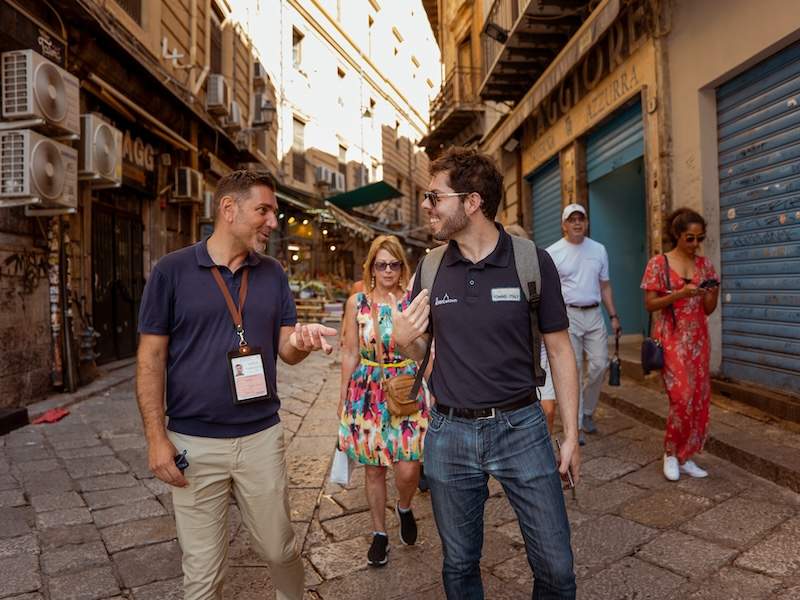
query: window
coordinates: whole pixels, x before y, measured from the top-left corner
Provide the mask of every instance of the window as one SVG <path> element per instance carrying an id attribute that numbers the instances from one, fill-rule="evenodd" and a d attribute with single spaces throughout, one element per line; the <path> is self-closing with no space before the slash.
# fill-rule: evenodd
<path id="1" fill-rule="evenodd" d="M 304 147 L 304 133 L 305 123 L 296 117 L 293 121 L 293 141 L 292 145 L 293 163 L 293 178 L 300 182 L 305 182 L 306 178 L 305 174 L 306 166 Z"/>
<path id="2" fill-rule="evenodd" d="M 372 34 L 373 30 L 374 20 L 372 16 L 368 16 L 368 41 L 367 46 L 368 52 L 368 56 L 372 56 L 372 41 L 373 37 Z"/>
<path id="3" fill-rule="evenodd" d="M 142 0 L 114 0 L 137 24 L 142 25 Z"/>
<path id="4" fill-rule="evenodd" d="M 402 43 L 404 40 L 403 36 L 402 36 L 397 28 L 398 27 L 393 26 L 392 28 L 392 32 L 395 37 L 399 43 Z"/>
<path id="5" fill-rule="evenodd" d="M 345 190 L 348 189 L 347 174 L 347 160 L 346 156 L 347 152 L 347 148 L 345 146 L 339 145 L 338 150 L 338 172 L 344 176 L 345 186 Z"/>
<path id="6" fill-rule="evenodd" d="M 346 77 L 346 73 L 343 68 L 339 67 L 337 67 L 337 74 L 340 79 L 344 79 Z"/>
<path id="7" fill-rule="evenodd" d="M 222 36 L 221 21 L 215 11 L 212 11 L 210 22 L 210 51 L 209 64 L 211 73 L 218 74 L 222 74 Z"/>
<path id="8" fill-rule="evenodd" d="M 419 68 L 420 66 L 420 62 L 418 58 L 416 56 L 412 55 L 411 57 L 411 61 L 415 67 L 415 68 Z"/>
<path id="9" fill-rule="evenodd" d="M 395 137 L 395 145 L 396 149 L 400 150 L 400 142 L 399 129 L 400 125 L 399 121 L 395 121 L 395 132 L 394 130 Z"/>
<path id="10" fill-rule="evenodd" d="M 299 67 L 302 63 L 302 44 L 304 36 L 300 31 L 293 27 L 292 34 L 292 51 L 293 63 L 294 67 Z"/>

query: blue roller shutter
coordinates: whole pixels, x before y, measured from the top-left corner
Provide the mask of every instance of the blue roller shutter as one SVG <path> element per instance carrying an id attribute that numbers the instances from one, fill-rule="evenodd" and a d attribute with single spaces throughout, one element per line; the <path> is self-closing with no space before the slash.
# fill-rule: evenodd
<path id="1" fill-rule="evenodd" d="M 606 123 L 602 125 L 590 134 L 587 140 L 586 151 L 587 179 L 590 183 L 643 155 L 643 130 L 641 104 L 638 102 L 620 111 Z"/>
<path id="2" fill-rule="evenodd" d="M 722 372 L 735 379 L 747 380 L 792 393 L 800 392 L 800 161 L 800 44 L 794 44 L 717 89 L 722 277 Z"/>
<path id="3" fill-rule="evenodd" d="M 534 240 L 539 247 L 546 248 L 562 236 L 560 219 L 561 213 L 561 181 L 559 164 L 557 158 L 548 163 L 533 174 L 531 178 L 533 209 L 533 234 Z"/>

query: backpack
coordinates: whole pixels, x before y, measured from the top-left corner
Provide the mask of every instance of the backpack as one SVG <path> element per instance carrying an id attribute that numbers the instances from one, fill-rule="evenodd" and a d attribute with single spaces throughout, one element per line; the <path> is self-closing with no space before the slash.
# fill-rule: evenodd
<path id="1" fill-rule="evenodd" d="M 535 386 L 541 387 L 545 384 L 546 375 L 541 363 L 541 346 L 542 340 L 538 320 L 538 311 L 540 300 L 541 274 L 536 245 L 533 241 L 512 235 L 511 237 L 515 264 L 518 277 L 524 294 L 529 305 L 532 341 L 532 360 Z M 431 293 L 432 287 L 448 245 L 444 244 L 435 248 L 423 258 L 420 269 L 420 279 L 421 289 L 426 289 Z M 429 354 L 431 336 L 426 354 L 425 365 Z"/>

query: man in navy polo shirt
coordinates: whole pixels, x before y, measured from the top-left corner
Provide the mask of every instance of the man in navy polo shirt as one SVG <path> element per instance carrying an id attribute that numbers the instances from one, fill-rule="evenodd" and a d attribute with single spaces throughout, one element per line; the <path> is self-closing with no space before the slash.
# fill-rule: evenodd
<path id="1" fill-rule="evenodd" d="M 491 159 L 472 150 L 452 148 L 430 165 L 432 180 L 423 205 L 429 217 L 435 239 L 450 242 L 430 292 L 421 289 L 419 268 L 412 293 L 415 298 L 405 312 L 393 314 L 395 341 L 407 355 L 418 360 L 424 355 L 430 321 L 437 351 L 429 385 L 435 398 L 424 446 L 425 473 L 431 490 L 434 515 L 443 546 L 443 578 L 447 597 L 452 600 L 483 599 L 480 564 L 483 535 L 483 518 L 489 475 L 500 481 L 516 513 L 534 576 L 533 599 L 574 599 L 576 591 L 570 535 L 561 482 L 571 466 L 572 477 L 577 481 L 579 465 L 577 426 L 578 379 L 558 273 L 547 252 L 537 249 L 541 273 L 539 327 L 548 353 L 564 430 L 558 467 L 542 409 L 537 400 L 533 372 L 533 349 L 529 309 L 517 274 L 511 238 L 494 220 L 502 194 L 502 177 Z"/>
<path id="2" fill-rule="evenodd" d="M 143 293 L 139 321 L 140 340 L 137 359 L 137 396 L 148 444 L 149 465 L 156 477 L 171 485 L 179 543 L 182 547 L 185 600 L 221 599 L 228 543 L 227 514 L 231 490 L 255 546 L 269 564 L 272 580 L 279 600 L 302 600 L 305 576 L 289 515 L 287 474 L 276 384 L 276 356 L 291 365 L 302 361 L 312 350 L 332 351 L 324 336 L 335 335 L 335 330 L 318 324 L 300 326 L 286 276 L 278 261 L 263 255 L 270 232 L 277 227 L 275 185 L 270 175 L 238 170 L 220 180 L 214 197 L 216 212 L 214 232 L 208 239 L 164 256 L 154 267 Z M 179 451 L 184 452 L 189 466 L 180 471 L 175 460 Z M 164 410 L 165 383 L 167 424 Z"/>

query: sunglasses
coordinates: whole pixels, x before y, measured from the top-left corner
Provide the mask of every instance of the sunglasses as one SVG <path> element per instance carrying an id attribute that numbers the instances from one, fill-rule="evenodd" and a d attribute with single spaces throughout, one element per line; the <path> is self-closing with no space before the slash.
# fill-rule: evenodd
<path id="1" fill-rule="evenodd" d="M 698 243 L 702 243 L 706 238 L 706 235 L 700 235 L 696 236 L 690 234 L 685 236 L 684 240 L 688 243 L 694 243 L 696 240 Z"/>
<path id="2" fill-rule="evenodd" d="M 425 200 L 430 201 L 431 206 L 435 208 L 440 198 L 455 196 L 466 196 L 473 192 L 459 193 L 460 192 L 445 193 L 441 193 L 430 191 L 426 191 L 423 195 Z"/>
<path id="3" fill-rule="evenodd" d="M 399 272 L 402 267 L 402 261 L 393 261 L 389 262 L 381 261 L 374 262 L 374 267 L 376 271 L 380 272 L 384 271 L 388 268 L 394 272 Z"/>

